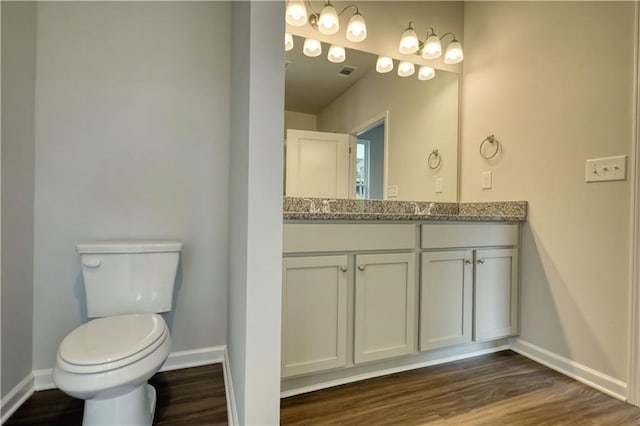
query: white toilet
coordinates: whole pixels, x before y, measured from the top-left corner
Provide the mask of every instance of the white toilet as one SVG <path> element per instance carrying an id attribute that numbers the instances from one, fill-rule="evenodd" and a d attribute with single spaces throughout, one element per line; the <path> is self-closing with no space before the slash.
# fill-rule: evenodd
<path id="1" fill-rule="evenodd" d="M 84 281 L 88 317 L 94 319 L 80 326 L 67 335 L 60 345 L 52 378 L 59 389 L 72 396 L 85 400 L 83 425 L 152 425 L 156 398 L 155 389 L 146 382 L 155 374 L 165 361 L 170 351 L 170 334 L 164 319 L 156 313 L 171 311 L 175 278 L 182 244 L 178 242 L 101 242 L 78 245 Z"/>

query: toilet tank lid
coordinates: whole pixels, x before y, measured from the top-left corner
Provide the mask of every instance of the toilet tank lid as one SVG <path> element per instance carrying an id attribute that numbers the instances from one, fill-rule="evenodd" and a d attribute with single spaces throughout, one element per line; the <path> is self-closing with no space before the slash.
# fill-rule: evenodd
<path id="1" fill-rule="evenodd" d="M 101 241 L 82 243 L 76 246 L 78 254 L 93 254 L 116 253 L 143 253 L 166 252 L 179 252 L 182 248 L 182 243 L 174 241 L 124 241 Z"/>

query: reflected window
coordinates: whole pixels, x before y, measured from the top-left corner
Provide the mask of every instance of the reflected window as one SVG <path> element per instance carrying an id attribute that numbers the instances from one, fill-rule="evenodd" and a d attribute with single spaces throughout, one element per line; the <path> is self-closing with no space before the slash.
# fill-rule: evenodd
<path id="1" fill-rule="evenodd" d="M 357 139 L 356 156 L 356 199 L 370 199 L 370 140 Z"/>

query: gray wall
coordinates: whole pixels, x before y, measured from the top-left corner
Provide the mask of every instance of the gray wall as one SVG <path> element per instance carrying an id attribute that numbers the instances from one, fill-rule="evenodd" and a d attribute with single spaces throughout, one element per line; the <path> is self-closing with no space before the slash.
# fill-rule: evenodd
<path id="1" fill-rule="evenodd" d="M 174 351 L 226 344 L 228 182 L 230 75 L 230 4 L 225 2 L 43 2 L 38 5 L 37 69 L 34 290 L 34 370 L 53 367 L 57 347 L 66 334 L 87 319 L 75 243 L 93 239 L 152 238 L 175 239 L 185 242 L 176 305 L 168 320 L 172 333 Z"/>
<path id="2" fill-rule="evenodd" d="M 588 184 L 584 182 L 586 159 L 631 153 L 633 139 L 634 52 L 638 42 L 635 24 L 638 2 L 469 2 L 465 6 L 464 100 L 461 155 L 461 200 L 465 202 L 524 199 L 529 201 L 529 219 L 523 230 L 521 261 L 521 340 L 623 382 L 628 380 L 629 311 L 630 181 L 607 182 Z M 503 154 L 491 161 L 483 161 L 478 154 L 478 143 L 491 132 L 502 142 Z M 493 171 L 493 190 L 480 189 L 480 175 L 485 170 Z M 597 27 L 597 37 L 583 37 Z"/>
<path id="3" fill-rule="evenodd" d="M 279 424 L 281 292 L 282 278 L 282 193 L 284 98 L 284 51 L 282 47 L 282 37 L 284 26 L 284 2 L 234 2 L 232 9 L 233 50 L 231 63 L 232 71 L 231 136 L 229 222 L 230 232 L 228 346 L 230 368 L 237 406 L 239 424 Z"/>
<path id="4" fill-rule="evenodd" d="M 1 280 L 2 284 L 1 329 L 2 350 L 1 379 L 1 392 L 2 398 L 32 371 L 33 264 L 34 147 L 34 107 L 36 40 L 36 3 L 1 2 L 1 4 L 2 12 L 2 116 L 1 189 L 2 199 Z"/>

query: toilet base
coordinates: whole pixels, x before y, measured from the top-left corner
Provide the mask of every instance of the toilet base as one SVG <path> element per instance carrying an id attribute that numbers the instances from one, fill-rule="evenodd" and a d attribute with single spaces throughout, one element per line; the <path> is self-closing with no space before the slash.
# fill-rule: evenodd
<path id="1" fill-rule="evenodd" d="M 82 426 L 115 425 L 150 426 L 152 423 L 155 410 L 156 400 L 156 390 L 146 382 L 125 394 L 113 398 L 101 399 L 91 399 L 85 400 Z"/>

